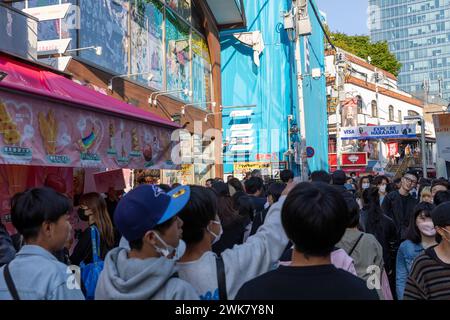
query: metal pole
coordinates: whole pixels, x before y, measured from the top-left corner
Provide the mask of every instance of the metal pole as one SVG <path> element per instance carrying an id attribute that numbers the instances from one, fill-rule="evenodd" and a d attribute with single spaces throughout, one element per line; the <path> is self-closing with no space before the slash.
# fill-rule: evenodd
<path id="1" fill-rule="evenodd" d="M 421 145 L 422 159 L 422 163 L 423 177 L 426 178 L 427 178 L 427 169 L 426 156 L 425 147 L 426 149 L 425 140 L 425 121 L 423 117 L 422 117 L 420 121 L 421 121 Z"/>

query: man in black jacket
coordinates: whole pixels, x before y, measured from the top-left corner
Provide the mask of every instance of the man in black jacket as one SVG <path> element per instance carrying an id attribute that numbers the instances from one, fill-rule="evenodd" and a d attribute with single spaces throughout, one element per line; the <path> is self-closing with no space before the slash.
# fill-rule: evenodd
<path id="1" fill-rule="evenodd" d="M 348 190 L 347 189 L 344 185 L 345 185 L 347 178 L 345 172 L 342 170 L 336 170 L 332 175 L 332 183 L 335 189 L 337 189 L 343 197 L 347 204 L 347 205 L 351 206 L 353 205 L 357 205 L 357 203 L 352 192 Z"/>
<path id="2" fill-rule="evenodd" d="M 10 236 L 3 224 L 0 221 L 0 266 L 1 266 L 8 263 L 12 260 L 14 259 L 16 252 L 12 243 L 11 237 Z"/>
<path id="3" fill-rule="evenodd" d="M 417 185 L 418 177 L 414 172 L 408 172 L 402 177 L 400 189 L 392 192 L 385 196 L 382 204 L 382 208 L 385 214 L 391 218 L 392 218 L 396 227 L 398 236 L 398 243 L 406 239 L 406 235 L 409 224 L 411 214 L 413 213 L 414 209 L 418 202 L 418 200 L 411 196 L 410 191 Z"/>

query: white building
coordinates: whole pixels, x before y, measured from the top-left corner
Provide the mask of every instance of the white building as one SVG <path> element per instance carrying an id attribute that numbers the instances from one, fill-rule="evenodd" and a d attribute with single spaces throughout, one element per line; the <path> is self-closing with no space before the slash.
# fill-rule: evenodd
<path id="1" fill-rule="evenodd" d="M 349 126 L 370 126 L 413 123 L 418 121 L 404 120 L 404 116 L 418 115 L 423 117 L 423 101 L 416 99 L 409 94 L 398 89 L 396 76 L 384 70 L 378 69 L 366 61 L 338 48 L 338 52 L 328 51 L 326 55 L 327 90 L 328 100 L 329 152 L 336 153 L 337 139 L 336 135 L 337 128 Z M 416 149 L 417 163 L 421 162 L 420 149 L 420 125 L 416 125 L 416 131 L 417 137 L 410 139 L 391 139 L 343 142 L 341 152 L 368 152 L 368 173 L 378 160 L 383 168 L 388 165 L 388 143 L 397 145 L 400 155 L 408 144 L 414 152 Z M 433 123 L 426 121 L 426 128 L 427 164 L 432 168 L 436 162 L 435 151 L 435 135 Z M 351 100 L 356 101 L 355 114 L 349 113 L 346 108 L 337 109 L 342 101 Z M 339 81 L 337 64 L 344 67 Z M 381 149 L 378 145 L 381 140 Z"/>

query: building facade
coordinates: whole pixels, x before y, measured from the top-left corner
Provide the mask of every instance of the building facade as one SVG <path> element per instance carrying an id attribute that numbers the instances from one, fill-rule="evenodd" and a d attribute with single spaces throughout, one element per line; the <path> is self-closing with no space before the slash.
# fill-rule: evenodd
<path id="1" fill-rule="evenodd" d="M 221 126 L 220 116 L 217 111 L 221 103 L 221 70 L 219 36 L 220 20 L 235 18 L 235 25 L 243 24 L 243 16 L 240 11 L 236 19 L 230 9 L 218 15 L 218 8 L 209 5 L 208 1 L 186 0 L 175 1 L 171 0 L 28 0 L 12 4 L 15 8 L 22 10 L 32 9 L 44 6 L 68 3 L 73 4 L 64 19 L 38 22 L 38 38 L 40 42 L 56 39 L 70 39 L 65 56 L 72 56 L 64 71 L 70 74 L 77 82 L 178 123 L 186 129 L 186 133 L 174 138 L 181 140 L 180 147 L 183 169 L 177 172 L 160 172 L 162 182 L 203 183 L 208 178 L 221 176 L 223 171 L 220 164 Z M 210 130 L 218 130 L 219 134 L 210 134 L 208 139 L 204 139 L 204 133 Z M 226 6 L 238 7 L 235 1 L 227 0 L 222 3 Z M 101 48 L 100 51 L 82 48 Z"/>
<path id="2" fill-rule="evenodd" d="M 329 141 L 330 163 L 333 171 L 337 168 L 338 162 L 336 157 L 340 157 L 340 164 L 345 170 L 363 173 L 371 173 L 376 170 L 383 171 L 388 170 L 391 165 L 396 164 L 394 156 L 398 153 L 402 160 L 409 147 L 416 163 L 419 168 L 421 163 L 420 127 L 416 121 L 405 120 L 405 116 L 425 116 L 424 103 L 398 88 L 396 77 L 388 72 L 378 69 L 364 60 L 338 48 L 337 51 L 331 50 L 326 52 L 328 109 Z M 416 131 L 412 138 L 366 139 L 343 141 L 341 135 L 343 128 L 366 126 L 371 127 L 391 125 L 395 126 L 403 124 L 416 124 Z M 435 135 L 433 123 L 430 117 L 425 117 L 426 153 L 427 163 L 431 172 L 436 162 Z M 356 165 L 346 162 L 346 158 L 353 156 L 366 160 Z M 339 76 L 342 76 L 343 83 L 339 83 Z"/>
<path id="3" fill-rule="evenodd" d="M 400 88 L 421 98 L 428 98 L 432 101 L 440 96 L 446 100 L 450 99 L 450 74 L 448 70 L 450 65 L 450 0 L 369 0 L 370 10 L 370 34 L 372 42 L 387 41 L 390 49 L 402 64 L 401 71 L 398 78 Z"/>
<path id="4" fill-rule="evenodd" d="M 253 169 L 261 169 L 264 175 L 277 179 L 281 169 L 290 168 L 299 176 L 303 170 L 305 147 L 309 146 L 316 151 L 308 160 L 309 170 L 327 169 L 327 143 L 323 32 L 319 23 L 320 17 L 314 1 L 268 1 L 246 0 L 244 4 L 248 28 L 221 32 L 223 112 L 223 146 L 224 173 L 240 177 Z M 300 34 L 289 28 L 287 21 L 280 12 L 288 16 L 296 8 L 306 13 L 313 31 L 307 35 Z M 302 141 L 301 136 L 307 139 Z"/>

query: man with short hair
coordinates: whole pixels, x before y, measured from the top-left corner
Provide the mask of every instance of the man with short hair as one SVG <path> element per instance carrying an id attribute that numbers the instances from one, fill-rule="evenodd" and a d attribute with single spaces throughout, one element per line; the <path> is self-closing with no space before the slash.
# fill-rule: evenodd
<path id="1" fill-rule="evenodd" d="M 332 175 L 332 183 L 334 187 L 344 198 L 347 204 L 352 204 L 356 205 L 357 203 L 354 197 L 352 192 L 350 191 L 344 186 L 346 182 L 346 175 L 344 171 L 342 170 L 336 170 Z"/>
<path id="2" fill-rule="evenodd" d="M 406 239 L 406 235 L 410 221 L 410 217 L 413 212 L 418 200 L 413 197 L 410 192 L 417 184 L 418 178 L 414 172 L 407 172 L 401 180 L 401 185 L 399 190 L 393 191 L 386 195 L 383 201 L 382 206 L 385 214 L 389 216 L 393 220 L 397 230 L 398 238 L 398 243 Z"/>
<path id="3" fill-rule="evenodd" d="M 257 169 L 254 169 L 251 173 L 251 177 L 255 177 L 263 179 L 262 178 L 262 174 L 261 170 Z"/>
<path id="4" fill-rule="evenodd" d="M 312 183 L 313 182 L 322 182 L 328 184 L 330 184 L 331 180 L 331 178 L 330 174 L 323 170 L 319 170 L 321 171 L 316 171 L 312 172 L 310 178 Z"/>
<path id="5" fill-rule="evenodd" d="M 337 242 L 342 238 L 348 223 L 348 209 L 343 197 L 331 186 L 320 183 L 301 183 L 289 193 L 283 205 L 281 216 L 283 227 L 288 237 L 294 244 L 294 249 L 292 255 L 292 262 L 290 266 L 281 266 L 244 284 L 236 296 L 236 300 L 378 300 L 378 296 L 375 290 L 370 290 L 364 281 L 346 271 L 338 269 L 331 264 L 331 254 Z"/>
<path id="6" fill-rule="evenodd" d="M 404 293 L 404 300 L 450 300 L 450 208 L 450 202 L 445 202 L 434 209 L 431 214 L 434 226 L 436 231 L 443 240 L 436 246 L 430 247 L 417 257 L 415 260 L 410 273 L 408 277 Z"/>
<path id="7" fill-rule="evenodd" d="M 280 172 L 280 179 L 281 179 L 283 183 L 288 183 L 293 182 L 294 177 L 294 173 L 290 170 L 289 169 L 285 169 Z"/>
<path id="8" fill-rule="evenodd" d="M 197 300 L 198 296 L 193 287 L 185 281 L 177 278 L 174 256 L 179 255 L 177 251 L 182 233 L 183 222 L 177 215 L 188 203 L 190 196 L 190 186 L 181 186 L 166 193 L 155 185 L 142 185 L 128 192 L 121 200 L 116 209 L 114 218 L 117 227 L 122 235 L 128 242 L 130 249 L 119 247 L 112 250 L 106 256 L 103 269 L 98 280 L 95 296 L 97 300 L 125 299 L 136 300 Z"/>
<path id="9" fill-rule="evenodd" d="M 436 194 L 438 192 L 443 191 L 447 191 L 449 188 L 449 184 L 447 180 L 443 179 L 439 178 L 441 179 L 436 179 L 432 181 L 431 188 L 432 199 Z"/>
<path id="10" fill-rule="evenodd" d="M 263 196 L 263 192 L 264 184 L 262 179 L 257 177 L 251 177 L 251 178 L 245 181 L 245 189 L 247 194 L 249 195 L 252 202 L 254 206 L 256 212 L 261 212 L 264 210 L 264 206 L 266 202 L 266 198 L 264 197 Z"/>
<path id="11" fill-rule="evenodd" d="M 205 187 L 211 188 L 213 183 L 215 182 L 215 179 L 209 178 L 211 179 L 207 179 L 205 185 L 207 186 Z"/>

